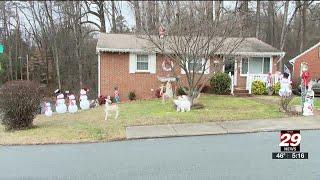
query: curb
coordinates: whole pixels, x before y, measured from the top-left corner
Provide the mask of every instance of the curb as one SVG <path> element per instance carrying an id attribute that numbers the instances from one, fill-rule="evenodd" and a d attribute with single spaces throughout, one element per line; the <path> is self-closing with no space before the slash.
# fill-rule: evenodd
<path id="1" fill-rule="evenodd" d="M 205 136 L 223 135 L 226 135 L 231 134 L 229 135 L 236 134 L 248 134 L 255 133 L 272 132 L 276 132 L 282 130 L 301 130 L 305 131 L 320 130 L 320 128 L 302 128 L 300 129 L 278 129 L 262 130 L 244 131 L 243 132 L 239 131 L 220 133 L 212 133 L 194 134 L 176 135 L 172 135 L 154 136 L 138 137 L 128 138 L 124 139 L 127 140 L 131 140 L 148 139 L 158 139 L 167 138 L 184 137 L 188 137 Z"/>

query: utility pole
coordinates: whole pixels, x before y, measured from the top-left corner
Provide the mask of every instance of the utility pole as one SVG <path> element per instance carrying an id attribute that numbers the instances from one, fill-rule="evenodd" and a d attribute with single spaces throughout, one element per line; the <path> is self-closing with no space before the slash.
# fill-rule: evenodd
<path id="1" fill-rule="evenodd" d="M 26 57 L 27 63 L 27 80 L 29 80 L 29 62 L 28 53 Z"/>

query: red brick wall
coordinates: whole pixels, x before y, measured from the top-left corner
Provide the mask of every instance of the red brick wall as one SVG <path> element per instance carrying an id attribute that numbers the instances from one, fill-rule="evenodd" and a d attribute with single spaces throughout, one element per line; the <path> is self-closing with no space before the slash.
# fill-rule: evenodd
<path id="1" fill-rule="evenodd" d="M 118 87 L 120 92 L 120 98 L 123 100 L 128 100 L 127 96 L 130 91 L 135 91 L 138 99 L 144 99 L 155 98 L 155 91 L 159 88 L 161 84 L 157 77 L 157 76 L 164 77 L 169 73 L 162 69 L 163 56 L 157 55 L 156 65 L 157 64 L 156 70 L 156 74 L 146 73 L 129 73 L 129 53 L 111 53 L 101 53 L 100 58 L 100 71 L 101 75 L 100 84 L 100 94 L 113 96 L 114 91 L 114 87 Z M 186 76 L 181 74 L 181 69 L 176 67 L 176 73 L 180 75 L 182 82 L 186 83 Z M 210 63 L 214 63 L 212 59 Z"/>
<path id="2" fill-rule="evenodd" d="M 162 64 L 164 57 L 160 55 L 157 55 L 156 65 L 157 64 L 156 70 L 156 74 L 146 73 L 129 73 L 129 53 L 111 53 L 101 53 L 100 60 L 100 71 L 101 75 L 100 84 L 100 94 L 113 96 L 114 91 L 114 87 L 118 87 L 120 92 L 120 96 L 122 100 L 128 100 L 127 96 L 130 91 L 135 91 L 138 99 L 144 99 L 155 98 L 155 91 L 159 88 L 161 84 L 157 77 L 157 76 L 164 77 L 169 73 L 162 69 Z M 240 77 L 240 58 L 238 58 L 238 88 L 245 88 L 246 84 L 246 77 Z M 181 74 L 181 68 L 176 68 L 176 73 L 181 76 L 181 81 L 186 85 L 187 83 L 186 76 Z M 278 69 L 276 64 L 278 57 L 273 57 L 273 73 Z M 211 65 L 210 74 L 211 76 L 214 68 Z M 210 64 L 213 64 L 214 59 L 217 59 L 217 57 L 211 59 Z"/>
<path id="3" fill-rule="evenodd" d="M 319 48 L 320 46 L 318 46 L 300 57 L 296 59 L 295 63 L 294 64 L 294 73 L 293 78 L 296 79 L 300 77 L 300 65 L 303 61 L 304 62 L 308 63 L 309 71 L 312 77 L 312 79 L 316 79 L 320 78 L 320 63 L 319 52 Z"/>

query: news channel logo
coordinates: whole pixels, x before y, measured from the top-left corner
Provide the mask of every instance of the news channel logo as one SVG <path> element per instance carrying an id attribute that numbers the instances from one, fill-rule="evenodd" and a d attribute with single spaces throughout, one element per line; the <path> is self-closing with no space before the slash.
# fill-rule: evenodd
<path id="1" fill-rule="evenodd" d="M 302 134 L 301 136 L 300 130 L 281 130 L 280 135 L 280 141 L 279 145 L 280 149 L 280 152 L 273 152 L 272 155 L 272 159 L 308 159 L 308 152 L 300 152 L 301 148 Z"/>

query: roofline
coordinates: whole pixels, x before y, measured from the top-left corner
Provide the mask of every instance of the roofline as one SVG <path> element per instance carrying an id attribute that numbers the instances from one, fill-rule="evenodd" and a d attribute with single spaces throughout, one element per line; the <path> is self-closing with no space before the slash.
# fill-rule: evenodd
<path id="1" fill-rule="evenodd" d="M 96 48 L 96 51 L 97 53 L 102 52 L 120 52 L 125 53 L 129 52 L 134 53 L 141 53 L 152 52 L 150 51 L 149 51 L 141 49 L 137 49 L 121 48 Z M 279 56 L 283 57 L 285 54 L 285 52 L 236 52 L 235 53 L 231 53 L 232 55 L 236 55 L 253 56 Z M 215 53 L 217 54 L 221 54 L 223 55 L 225 53 Z"/>
<path id="2" fill-rule="evenodd" d="M 233 53 L 230 53 L 236 55 L 240 55 L 255 56 L 279 56 L 283 57 L 285 54 L 285 52 L 237 52 Z"/>
<path id="3" fill-rule="evenodd" d="M 297 58 L 301 57 L 302 56 L 315 48 L 320 45 L 320 42 L 319 42 L 310 48 L 306 50 L 305 51 L 294 58 L 288 61 L 292 64 L 294 64 Z"/>

